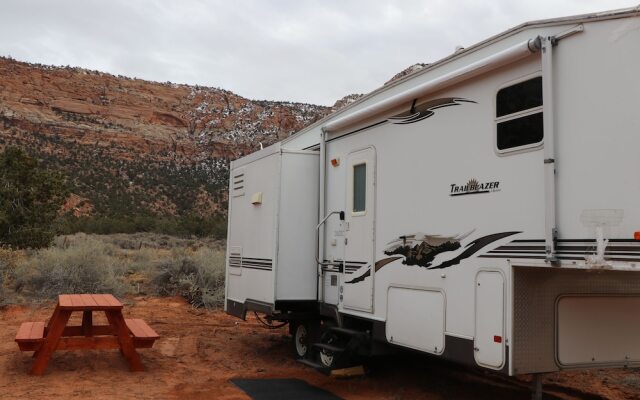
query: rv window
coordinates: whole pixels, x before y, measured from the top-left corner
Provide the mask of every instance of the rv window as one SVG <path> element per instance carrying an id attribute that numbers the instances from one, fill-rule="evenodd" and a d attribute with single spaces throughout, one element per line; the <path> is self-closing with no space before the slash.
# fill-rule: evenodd
<path id="1" fill-rule="evenodd" d="M 542 77 L 536 77 L 499 90 L 496 97 L 497 137 L 496 143 L 498 151 L 503 151 L 511 149 L 519 149 L 525 146 L 531 147 L 543 141 Z"/>
<path id="2" fill-rule="evenodd" d="M 366 208 L 366 164 L 359 164 L 353 166 L 353 213 L 364 212 Z"/>
<path id="3" fill-rule="evenodd" d="M 541 112 L 510 120 L 504 122 L 498 123 L 497 128 L 497 149 L 502 150 L 538 143 L 543 140 L 543 114 Z"/>
<path id="4" fill-rule="evenodd" d="M 499 90 L 497 94 L 497 117 L 501 117 L 507 115 L 537 107 L 542 106 L 542 77 L 537 77 Z"/>

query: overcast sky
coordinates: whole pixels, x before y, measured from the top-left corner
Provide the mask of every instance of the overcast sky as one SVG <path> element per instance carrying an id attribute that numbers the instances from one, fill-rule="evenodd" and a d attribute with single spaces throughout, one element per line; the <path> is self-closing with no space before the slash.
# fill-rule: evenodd
<path id="1" fill-rule="evenodd" d="M 144 79 L 220 87 L 252 99 L 285 100 L 330 105 L 346 94 L 368 92 L 380 86 L 396 73 L 417 62 L 433 62 L 451 53 L 457 45 L 468 46 L 525 21 L 636 6 L 640 0 L 479 0 L 361 0 L 262 0 L 160 0 L 152 1 L 130 0 L 1 0 L 0 5 L 0 55 L 9 56 L 19 60 L 46 64 L 78 66 Z"/>

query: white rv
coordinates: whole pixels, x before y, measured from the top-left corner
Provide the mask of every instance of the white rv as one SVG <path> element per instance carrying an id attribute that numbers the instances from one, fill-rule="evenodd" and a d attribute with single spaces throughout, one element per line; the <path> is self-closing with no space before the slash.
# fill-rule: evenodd
<path id="1" fill-rule="evenodd" d="M 589 367 L 640 366 L 640 73 L 640 7 L 631 9 L 526 23 L 465 49 L 375 91 L 282 142 L 231 163 L 226 312 L 243 318 L 249 310 L 266 313 L 271 320 L 290 321 L 297 355 L 329 368 L 358 355 L 375 353 L 381 344 L 405 347 L 451 360 L 512 375 Z"/>

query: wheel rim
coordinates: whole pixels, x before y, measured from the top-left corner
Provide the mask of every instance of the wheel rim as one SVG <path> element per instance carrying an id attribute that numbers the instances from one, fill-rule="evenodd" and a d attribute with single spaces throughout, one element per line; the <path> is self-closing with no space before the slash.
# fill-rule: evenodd
<path id="1" fill-rule="evenodd" d="M 297 326 L 295 334 L 295 346 L 298 356 L 302 357 L 306 356 L 308 350 L 307 341 L 307 327 L 301 324 Z"/>
<path id="2" fill-rule="evenodd" d="M 333 365 L 334 357 L 332 354 L 330 354 L 324 350 L 321 350 L 319 354 L 321 363 L 326 367 L 330 367 Z"/>
<path id="3" fill-rule="evenodd" d="M 333 367 L 334 359 L 334 355 L 333 353 L 326 350 L 321 350 L 319 354 L 321 363 L 326 367 Z M 329 335 L 328 340 L 324 341 L 324 343 L 329 344 L 333 344 L 336 340 L 336 339 L 333 335 Z"/>

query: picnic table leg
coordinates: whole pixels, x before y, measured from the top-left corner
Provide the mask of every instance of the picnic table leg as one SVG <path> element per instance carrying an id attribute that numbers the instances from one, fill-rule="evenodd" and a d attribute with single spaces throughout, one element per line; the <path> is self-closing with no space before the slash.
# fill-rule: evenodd
<path id="1" fill-rule="evenodd" d="M 45 328 L 44 333 L 45 337 L 46 337 L 53 323 L 58 317 L 59 312 L 60 312 L 59 308 L 59 304 L 57 304 L 55 309 Z M 33 353 L 33 358 L 37 357 L 42 347 L 42 345 Z"/>
<path id="2" fill-rule="evenodd" d="M 85 310 L 84 312 L 83 310 L 82 327 L 82 331 L 84 336 L 87 337 L 93 336 L 92 333 L 92 328 L 93 324 L 92 319 L 92 311 L 90 310 Z"/>
<path id="3" fill-rule="evenodd" d="M 54 315 L 49 322 L 49 328 L 43 343 L 38 351 L 31 370 L 31 374 L 36 375 L 42 375 L 47 367 L 49 360 L 57 345 L 71 314 L 71 311 L 63 311 L 56 308 Z"/>
<path id="4" fill-rule="evenodd" d="M 53 323 L 57 318 L 60 311 L 59 304 L 57 304 L 51 317 L 48 322 L 44 332 L 45 336 L 46 336 L 48 332 L 51 328 L 51 326 Z"/>
<path id="5" fill-rule="evenodd" d="M 138 354 L 135 349 L 132 338 L 131 338 L 123 316 L 121 310 L 115 310 L 111 311 L 106 311 L 107 318 L 118 338 L 121 352 L 125 358 L 129 363 L 131 371 L 144 371 L 144 368 Z"/>

